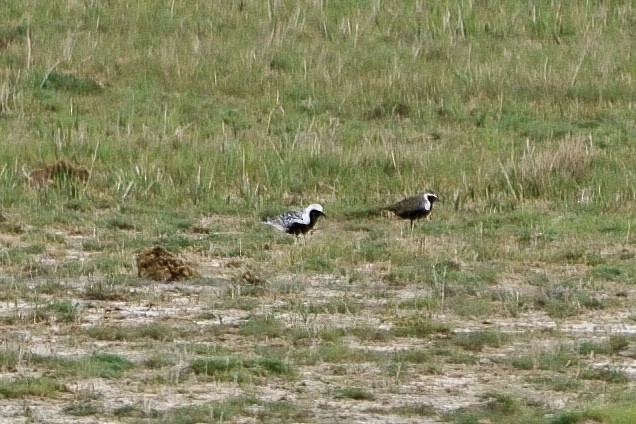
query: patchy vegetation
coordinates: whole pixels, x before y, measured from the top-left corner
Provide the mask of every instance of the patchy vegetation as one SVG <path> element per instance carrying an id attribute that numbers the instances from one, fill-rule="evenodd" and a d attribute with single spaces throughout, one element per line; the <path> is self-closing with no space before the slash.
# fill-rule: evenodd
<path id="1" fill-rule="evenodd" d="M 8 0 L 0 27 L 0 188 L 0 327 L 6 336 L 0 352 L 0 421 L 86 423 L 100 421 L 132 423 L 257 422 L 438 422 L 634 423 L 636 338 L 634 209 L 636 201 L 633 31 L 634 6 L 628 1 L 542 4 L 465 2 L 250 2 L 39 2 Z M 260 216 L 313 203 L 322 203 L 328 218 L 302 241 L 273 231 L 260 223 Z M 374 213 L 379 208 L 427 189 L 441 197 L 429 219 L 415 226 Z"/>

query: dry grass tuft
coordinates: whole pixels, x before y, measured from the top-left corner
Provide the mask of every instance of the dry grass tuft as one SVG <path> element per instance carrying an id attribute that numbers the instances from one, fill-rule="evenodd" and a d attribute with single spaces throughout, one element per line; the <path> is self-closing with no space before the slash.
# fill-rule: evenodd
<path id="1" fill-rule="evenodd" d="M 507 187 L 520 198 L 529 197 L 541 197 L 549 193 L 554 184 L 555 177 L 580 183 L 586 176 L 591 168 L 594 156 L 588 143 L 580 137 L 567 136 L 553 148 L 538 151 L 534 146 L 528 143 L 521 158 L 512 159 L 503 169 Z"/>
<path id="2" fill-rule="evenodd" d="M 89 179 L 90 173 L 88 169 L 82 166 L 76 165 L 68 161 L 62 159 L 46 165 L 36 168 L 29 173 L 24 174 L 32 185 L 45 188 L 60 180 L 70 180 L 72 179 L 84 182 Z"/>
<path id="3" fill-rule="evenodd" d="M 553 151 L 545 151 L 538 154 L 534 160 L 533 172 L 535 176 L 540 175 L 545 175 L 551 173 L 562 173 L 571 177 L 577 181 L 581 180 L 586 174 L 592 163 L 593 156 L 589 145 L 580 137 L 565 137 Z"/>
<path id="4" fill-rule="evenodd" d="M 161 246 L 157 246 L 145 250 L 138 254 L 136 258 L 136 262 L 138 270 L 138 276 L 144 278 L 148 278 L 153 280 L 166 282 L 187 280 L 201 275 L 190 265 L 183 260 L 176 257 Z"/>

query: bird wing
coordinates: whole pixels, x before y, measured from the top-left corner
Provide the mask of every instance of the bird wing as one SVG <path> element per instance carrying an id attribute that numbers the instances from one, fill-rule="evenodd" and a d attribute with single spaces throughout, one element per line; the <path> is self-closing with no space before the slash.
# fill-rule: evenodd
<path id="1" fill-rule="evenodd" d="M 305 217 L 303 211 L 288 211 L 281 215 L 280 218 L 281 220 L 289 225 L 296 224 L 309 224 L 309 217 Z"/>
<path id="2" fill-rule="evenodd" d="M 274 227 L 282 231 L 287 231 L 292 225 L 297 224 L 307 224 L 307 221 L 305 220 L 301 211 L 289 211 L 280 215 L 266 220 L 265 223 Z"/>
<path id="3" fill-rule="evenodd" d="M 412 196 L 414 197 L 409 197 L 402 200 L 398 202 L 384 208 L 384 209 L 395 213 L 399 213 L 403 211 L 416 209 L 420 206 L 421 200 L 419 196 Z"/>

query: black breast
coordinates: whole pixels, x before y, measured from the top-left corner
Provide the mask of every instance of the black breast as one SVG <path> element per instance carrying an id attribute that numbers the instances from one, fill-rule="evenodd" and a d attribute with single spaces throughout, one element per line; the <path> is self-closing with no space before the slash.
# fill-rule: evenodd
<path id="1" fill-rule="evenodd" d="M 294 223 L 288 227 L 287 232 L 287 233 L 295 235 L 304 234 L 310 230 L 312 225 L 310 224 L 307 225 L 298 223 Z"/>
<path id="2" fill-rule="evenodd" d="M 315 210 L 311 210 L 309 214 L 310 221 L 308 224 L 294 223 L 288 227 L 287 233 L 295 235 L 304 234 L 310 231 L 315 225 L 319 217 L 324 214 L 319 211 Z"/>
<path id="3" fill-rule="evenodd" d="M 414 209 L 404 209 L 397 212 L 396 211 L 396 215 L 404 219 L 408 219 L 413 220 L 420 219 L 426 217 L 431 211 L 423 208 L 416 208 Z"/>

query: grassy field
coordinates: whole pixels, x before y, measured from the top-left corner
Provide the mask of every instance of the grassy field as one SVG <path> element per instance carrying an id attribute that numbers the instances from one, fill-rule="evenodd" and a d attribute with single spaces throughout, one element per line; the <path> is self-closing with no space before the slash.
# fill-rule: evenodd
<path id="1" fill-rule="evenodd" d="M 636 423 L 636 196 L 636 7 L 629 1 L 548 2 L 445 0 L 392 2 L 349 0 L 187 2 L 183 1 L 7 0 L 0 9 L 0 325 L 0 421 L 23 423 L 386 422 L 523 423 Z M 194 265 L 201 277 L 169 284 L 137 277 L 136 254 L 158 244 Z M 303 243 L 261 224 L 262 216 L 321 202 L 328 216 Z M 407 222 L 363 212 L 430 189 L 441 197 L 430 220 L 418 223 L 412 235 Z M 42 166 L 65 160 L 78 168 L 49 179 Z"/>

